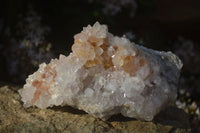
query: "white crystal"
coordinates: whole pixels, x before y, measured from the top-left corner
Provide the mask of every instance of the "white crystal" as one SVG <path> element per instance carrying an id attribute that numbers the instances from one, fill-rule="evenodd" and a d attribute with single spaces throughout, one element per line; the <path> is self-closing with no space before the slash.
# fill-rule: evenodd
<path id="1" fill-rule="evenodd" d="M 148 121 L 151 121 L 158 112 L 175 101 L 176 97 L 177 85 L 182 64 L 179 58 L 171 52 L 161 52 L 153 50 L 131 43 L 127 38 L 114 36 L 110 33 L 109 33 L 106 25 L 101 25 L 97 22 L 92 26 L 85 27 L 81 33 L 75 35 L 74 45 L 72 47 L 72 53 L 67 57 L 63 55 L 60 55 L 59 59 L 52 59 L 48 66 L 44 63 L 39 66 L 39 70 L 29 76 L 23 88 L 19 92 L 26 108 L 34 105 L 40 108 L 44 108 L 61 105 L 61 106 L 68 105 L 85 111 L 94 116 L 105 120 L 115 114 L 121 113 L 122 115 Z"/>

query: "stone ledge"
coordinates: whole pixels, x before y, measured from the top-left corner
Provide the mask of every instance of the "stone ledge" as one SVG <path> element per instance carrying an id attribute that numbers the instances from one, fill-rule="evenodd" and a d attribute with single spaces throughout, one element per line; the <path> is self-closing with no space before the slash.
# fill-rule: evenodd
<path id="1" fill-rule="evenodd" d="M 0 90 L 0 132 L 7 133 L 7 132 L 24 133 L 34 132 L 35 133 L 52 133 L 56 132 L 73 133 L 79 132 L 96 133 L 108 132 L 109 133 L 115 132 L 122 133 L 120 132 L 127 133 L 148 133 L 187 133 L 191 131 L 187 114 L 182 110 L 178 109 L 174 107 L 170 107 L 158 114 L 152 122 L 146 122 L 124 117 L 121 115 L 117 115 L 113 116 L 107 121 L 103 121 L 99 119 L 93 117 L 82 111 L 74 109 L 70 107 L 56 107 L 45 109 L 39 109 L 35 107 L 27 108 L 27 109 L 23 107 L 20 98 L 19 94 L 16 92 L 21 88 L 11 85 L 1 85 Z"/>

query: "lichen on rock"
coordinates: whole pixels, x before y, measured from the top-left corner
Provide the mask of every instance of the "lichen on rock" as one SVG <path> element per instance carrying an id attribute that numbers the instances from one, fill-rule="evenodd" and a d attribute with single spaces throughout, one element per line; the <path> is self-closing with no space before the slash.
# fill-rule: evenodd
<path id="1" fill-rule="evenodd" d="M 34 106 L 34 105 L 40 108 L 45 108 L 53 106 L 60 106 L 68 105 L 82 110 L 96 117 L 106 120 L 112 115 L 120 113 L 125 116 L 142 120 L 151 121 L 157 113 L 175 101 L 176 97 L 178 80 L 182 66 L 182 62 L 177 56 L 170 52 L 161 52 L 146 48 L 135 44 L 124 37 L 118 37 L 109 33 L 106 25 L 101 25 L 97 22 L 92 26 L 84 27 L 82 32 L 74 36 L 75 41 L 72 47 L 72 53 L 68 56 L 60 55 L 59 59 L 52 59 L 48 65 L 44 63 L 39 66 L 39 70 L 29 76 L 23 89 L 19 90 L 23 102 L 25 107 Z"/>

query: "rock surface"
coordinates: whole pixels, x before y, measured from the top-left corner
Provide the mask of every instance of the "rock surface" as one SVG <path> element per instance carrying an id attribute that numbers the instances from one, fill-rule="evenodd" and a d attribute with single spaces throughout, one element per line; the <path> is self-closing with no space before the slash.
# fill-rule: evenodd
<path id="1" fill-rule="evenodd" d="M 108 121 L 103 121 L 97 118 L 95 118 L 82 111 L 74 109 L 70 107 L 56 107 L 45 109 L 41 109 L 32 107 L 28 108 L 24 108 L 21 101 L 18 93 L 19 87 L 7 85 L 1 85 L 0 90 L 0 133 L 55 133 L 53 132 L 61 133 L 77 133 L 81 132 L 92 133 L 100 133 L 104 132 L 111 133 L 157 133 L 187 133 L 191 131 L 188 119 L 186 113 L 182 110 L 178 109 L 174 107 L 170 107 L 160 113 L 156 116 L 152 122 L 146 122 L 140 121 L 133 119 L 124 117 L 120 115 L 116 115 L 111 117 Z"/>
<path id="2" fill-rule="evenodd" d="M 126 37 L 121 37 L 115 36 L 108 32 L 108 29 L 106 25 L 102 25 L 97 22 L 92 26 L 84 27 L 82 32 L 74 36 L 74 44 L 72 47 L 72 53 L 68 56 L 60 55 L 59 59 L 52 59 L 49 64 L 42 63 L 37 71 L 28 77 L 24 86 L 19 92 L 24 103 L 24 107 L 36 106 L 43 109 L 49 107 L 62 105 L 61 106 L 68 105 L 85 111 L 95 117 L 105 120 L 116 114 L 120 113 L 125 116 L 142 120 L 151 121 L 157 113 L 175 101 L 177 92 L 177 86 L 182 65 L 181 61 L 177 56 L 170 52 L 158 51 L 146 48 L 129 41 Z"/>

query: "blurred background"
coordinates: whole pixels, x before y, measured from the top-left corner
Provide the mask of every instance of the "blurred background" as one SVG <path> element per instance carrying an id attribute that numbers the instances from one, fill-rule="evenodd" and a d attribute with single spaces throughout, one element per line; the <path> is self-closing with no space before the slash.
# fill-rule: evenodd
<path id="1" fill-rule="evenodd" d="M 97 20 L 102 24 L 107 24 L 110 32 L 118 36 L 125 36 L 135 43 L 158 50 L 168 51 L 172 51 L 181 58 L 184 64 L 180 81 L 180 86 L 178 92 L 178 97 L 176 102 L 176 106 L 185 110 L 189 115 L 193 132 L 200 132 L 200 47 L 200 0 L 61 0 L 57 1 L 51 0 L 16 0 L 0 0 L 0 82 L 13 83 L 19 85 L 23 85 L 27 76 L 37 70 L 40 63 L 44 62 L 48 63 L 51 58 L 58 58 L 59 54 L 68 55 L 71 51 L 71 47 L 73 43 L 73 36 L 81 31 L 83 27 L 87 26 L 89 24 L 93 25 Z"/>

